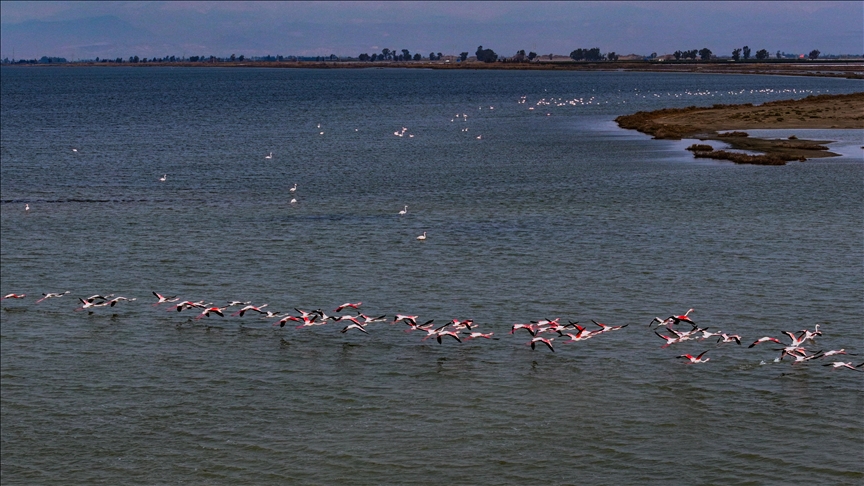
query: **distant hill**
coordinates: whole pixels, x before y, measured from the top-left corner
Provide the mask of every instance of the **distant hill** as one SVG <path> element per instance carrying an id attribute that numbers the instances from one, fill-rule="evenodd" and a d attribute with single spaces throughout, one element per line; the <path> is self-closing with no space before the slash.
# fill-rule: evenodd
<path id="1" fill-rule="evenodd" d="M 28 21 L 20 23 L 5 23 L 0 26 L 0 43 L 3 57 L 12 57 L 14 51 L 15 58 L 38 58 L 44 55 L 71 58 L 88 58 L 109 53 L 115 56 L 127 56 L 141 51 L 154 37 L 150 32 L 137 28 L 115 16 L 100 16 L 67 21 Z"/>

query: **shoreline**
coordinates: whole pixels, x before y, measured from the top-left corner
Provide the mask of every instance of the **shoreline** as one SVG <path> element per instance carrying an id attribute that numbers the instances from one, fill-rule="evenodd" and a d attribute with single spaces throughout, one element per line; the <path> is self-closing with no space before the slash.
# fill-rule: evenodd
<path id="1" fill-rule="evenodd" d="M 633 129 L 657 139 L 679 140 L 683 138 L 722 142 L 730 145 L 732 149 L 760 153 L 756 155 L 718 150 L 707 144 L 694 144 L 686 149 L 694 152 L 694 157 L 727 160 L 737 163 L 763 165 L 783 165 L 789 161 L 804 161 L 808 159 L 840 156 L 823 145 L 831 141 L 798 139 L 795 135 L 785 139 L 770 139 L 750 137 L 746 130 L 763 129 L 864 129 L 864 92 L 836 95 L 812 95 L 805 98 L 767 102 L 760 105 L 744 104 L 715 105 L 711 107 L 670 108 L 619 116 L 615 120 L 622 129 Z"/>
<path id="2" fill-rule="evenodd" d="M 9 64 L 5 67 L 134 67 L 138 68 L 153 67 L 240 68 L 299 69 L 384 69 L 484 70 L 578 71 L 593 72 L 641 72 L 764 75 L 831 77 L 851 79 L 864 79 L 864 60 L 815 60 L 802 62 L 796 61 L 729 62 L 725 61 L 672 61 L 668 62 L 648 61 L 605 61 L 601 62 L 567 61 L 546 61 L 522 63 L 487 63 L 472 61 L 453 63 L 422 61 L 403 62 L 317 61 L 229 62 L 157 62 L 121 63 L 107 62 L 80 62 L 49 64 Z"/>

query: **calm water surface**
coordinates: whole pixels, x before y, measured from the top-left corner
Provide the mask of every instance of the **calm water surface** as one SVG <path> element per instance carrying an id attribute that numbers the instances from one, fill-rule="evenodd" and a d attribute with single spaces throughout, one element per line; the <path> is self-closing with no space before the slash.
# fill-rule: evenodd
<path id="1" fill-rule="evenodd" d="M 768 345 L 746 348 L 757 337 L 819 326 L 824 333 L 812 350 L 845 348 L 856 365 L 864 352 L 864 174 L 859 132 L 841 133 L 844 157 L 768 168 L 694 159 L 679 144 L 619 130 L 612 121 L 619 114 L 662 107 L 753 102 L 863 90 L 862 81 L 814 78 L 616 73 L 450 72 L 404 70 L 3 69 L 0 144 L 0 291 L 28 294 L 26 300 L 3 300 L 0 325 L 2 483 L 233 484 L 401 484 L 772 483 L 861 484 L 864 479 L 863 373 L 822 367 L 823 360 L 792 366 Z M 248 300 L 282 312 L 360 301 L 368 314 L 414 314 L 437 323 L 472 318 L 496 339 L 437 343 L 389 324 L 372 324 L 369 335 L 338 332 L 340 324 L 298 330 L 255 317 L 192 320 L 193 315 L 151 306 L 151 291 L 209 302 Z M 508 335 L 512 323 L 555 317 L 630 326 L 584 342 L 531 351 L 527 334 Z M 697 324 L 744 337 L 745 346 L 692 341 L 664 349 L 646 323 L 693 307 Z M 139 299 L 95 312 L 74 312 L 77 298 L 109 292 Z M 708 364 L 688 365 L 674 356 L 707 350 Z M 72 292 L 34 305 L 42 292 Z"/>

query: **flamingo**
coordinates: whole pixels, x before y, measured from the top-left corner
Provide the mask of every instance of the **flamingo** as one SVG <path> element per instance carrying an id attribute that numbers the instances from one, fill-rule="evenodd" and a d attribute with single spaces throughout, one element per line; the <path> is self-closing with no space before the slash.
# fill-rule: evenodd
<path id="1" fill-rule="evenodd" d="M 418 317 L 419 316 L 414 316 L 397 314 L 394 319 L 394 321 L 390 324 L 392 325 L 397 323 L 398 322 L 403 320 L 415 326 L 416 326 L 416 321 Z"/>
<path id="2" fill-rule="evenodd" d="M 592 319 L 592 322 L 602 328 L 602 332 L 607 332 L 615 330 L 618 330 L 628 326 L 630 324 L 626 324 L 621 326 L 609 326 L 605 324 L 597 322 Z"/>
<path id="3" fill-rule="evenodd" d="M 10 293 L 0 298 L 0 300 L 10 299 L 21 299 L 26 297 L 26 294 L 20 294 Z"/>
<path id="4" fill-rule="evenodd" d="M 29 204 L 27 203 L 25 203 L 25 212 L 29 212 L 30 210 Z"/>
<path id="5" fill-rule="evenodd" d="M 265 305 L 257 306 L 247 305 L 231 315 L 232 317 L 237 316 L 243 317 L 246 311 L 254 311 L 263 314 L 266 312 L 261 310 L 262 308 L 267 307 L 268 304 L 263 304 Z"/>
<path id="6" fill-rule="evenodd" d="M 372 317 L 361 313 L 357 315 L 365 320 L 364 324 L 368 325 L 369 324 L 377 322 L 385 322 L 385 317 L 387 316 L 383 315 L 376 317 Z"/>
<path id="7" fill-rule="evenodd" d="M 666 343 L 662 348 L 668 347 L 669 345 L 674 344 L 680 342 L 680 338 L 676 337 L 671 337 L 659 334 L 655 330 L 655 334 L 659 337 L 667 341 L 666 342 Z"/>
<path id="8" fill-rule="evenodd" d="M 405 215 L 407 212 L 408 207 L 409 206 L 405 205 L 403 210 L 400 210 L 398 214 L 401 216 L 401 215 Z"/>
<path id="9" fill-rule="evenodd" d="M 153 306 L 157 306 L 161 304 L 162 303 L 174 302 L 180 299 L 176 296 L 166 297 L 154 291 L 153 290 L 153 295 L 157 297 L 158 301 L 157 303 L 153 304 Z"/>
<path id="10" fill-rule="evenodd" d="M 701 359 L 704 354 L 708 352 L 707 350 L 702 352 L 702 353 L 695 357 L 689 354 L 678 356 L 675 358 L 685 358 L 689 360 L 690 362 L 694 364 L 699 363 L 703 363 L 707 362 L 711 359 L 709 358 Z"/>
<path id="11" fill-rule="evenodd" d="M 226 307 L 240 306 L 244 306 L 252 304 L 250 303 L 252 302 L 234 301 L 229 301 L 226 305 Z"/>
<path id="12" fill-rule="evenodd" d="M 782 342 L 775 338 L 767 336 L 758 339 L 747 347 L 751 348 L 758 344 L 763 342 L 770 341 L 780 344 L 782 344 Z"/>
<path id="13" fill-rule="evenodd" d="M 494 333 L 486 333 L 486 334 L 478 332 L 472 332 L 462 339 L 465 340 L 465 341 L 480 338 L 492 339 L 492 337 Z"/>
<path id="14" fill-rule="evenodd" d="M 683 321 L 683 322 L 687 322 L 695 325 L 695 323 L 688 317 L 689 313 L 693 312 L 695 310 L 691 308 L 685 314 L 677 316 L 670 316 L 669 319 L 672 319 L 676 325 Z"/>
<path id="15" fill-rule="evenodd" d="M 442 337 L 445 336 L 450 336 L 452 337 L 459 342 L 462 343 L 462 341 L 459 337 L 458 334 L 452 331 L 441 331 L 437 333 L 436 339 L 439 344 L 442 344 Z"/>
<path id="16" fill-rule="evenodd" d="M 424 231 L 422 235 L 416 237 L 418 238 L 415 239 L 422 241 L 427 239 L 426 232 Z"/>
<path id="17" fill-rule="evenodd" d="M 348 330 L 353 329 L 357 329 L 363 332 L 364 333 L 368 334 L 368 333 L 364 328 L 364 324 L 359 323 L 355 319 L 354 323 L 347 326 L 340 331 L 342 333 L 346 333 Z"/>
<path id="18" fill-rule="evenodd" d="M 43 293 L 43 297 L 36 301 L 35 303 L 37 304 L 47 299 L 52 298 L 58 298 L 63 296 L 71 292 L 71 291 L 66 290 L 68 291 L 66 291 L 62 293 Z"/>
<path id="19" fill-rule="evenodd" d="M 547 346 L 552 352 L 555 352 L 551 342 L 555 339 L 553 338 L 548 339 L 540 337 L 535 337 L 529 342 L 525 344 L 530 346 L 533 351 L 537 342 L 541 342 Z"/>
<path id="20" fill-rule="evenodd" d="M 263 158 L 268 159 L 272 159 L 273 157 L 272 151 L 271 153 L 270 151 L 269 155 L 268 155 Z"/>
<path id="21" fill-rule="evenodd" d="M 864 371 L 864 370 L 860 369 L 864 364 L 862 363 L 854 367 L 851 362 L 843 362 L 837 361 L 835 362 L 822 365 L 825 366 L 832 366 L 832 369 L 847 368 L 851 369 L 854 371 Z"/>
<path id="22" fill-rule="evenodd" d="M 297 188 L 297 183 L 295 183 L 293 187 L 288 190 L 292 193 L 296 192 Z"/>
<path id="23" fill-rule="evenodd" d="M 292 198 L 290 201 L 290 204 L 295 204 L 297 202 L 296 198 Z"/>
<path id="24" fill-rule="evenodd" d="M 839 350 L 832 350 L 828 351 L 823 354 L 823 357 L 827 357 L 835 355 L 842 355 L 840 354 L 847 355 L 857 355 L 855 354 L 846 352 L 844 348 Z"/>
<path id="25" fill-rule="evenodd" d="M 343 309 L 348 308 L 358 309 L 362 304 L 362 302 L 358 302 L 356 303 L 346 303 L 339 306 L 333 311 L 336 312 L 341 312 Z"/>
<path id="26" fill-rule="evenodd" d="M 138 299 L 134 298 L 128 298 L 121 296 L 117 296 L 119 297 L 114 298 L 109 301 L 106 302 L 106 304 L 112 307 L 114 307 L 119 301 L 123 300 L 130 301 L 134 301 Z"/>
<path id="27" fill-rule="evenodd" d="M 656 317 L 649 323 L 649 327 L 655 322 L 659 322 L 658 327 L 663 327 L 668 326 L 674 324 L 674 319 L 671 318 L 671 317 L 664 320 L 659 318 L 660 317 Z"/>
<path id="28" fill-rule="evenodd" d="M 739 345 L 741 344 L 741 337 L 738 335 L 731 335 L 724 333 L 722 333 L 718 339 L 718 343 L 722 342 L 723 343 L 729 343 L 734 341 L 735 342 Z"/>
<path id="29" fill-rule="evenodd" d="M 163 176 L 159 178 L 159 181 L 164 182 L 167 180 L 167 174 L 163 174 Z"/>
<path id="30" fill-rule="evenodd" d="M 214 313 L 220 316 L 220 317 L 224 317 L 223 310 L 224 312 L 225 308 L 215 307 L 207 307 L 194 319 L 198 320 L 204 317 L 209 317 L 210 313 Z"/>

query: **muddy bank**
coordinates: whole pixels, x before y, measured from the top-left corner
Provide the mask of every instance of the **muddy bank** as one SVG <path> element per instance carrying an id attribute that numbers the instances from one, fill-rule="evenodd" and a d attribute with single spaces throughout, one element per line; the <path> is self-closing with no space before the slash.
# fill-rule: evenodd
<path id="1" fill-rule="evenodd" d="M 696 157 L 728 160 L 738 163 L 773 165 L 781 165 L 788 161 L 837 156 L 824 145 L 831 141 L 800 140 L 794 137 L 781 140 L 749 137 L 744 129 L 864 129 L 864 92 L 845 95 L 826 95 L 810 96 L 797 100 L 785 100 L 770 102 L 759 105 L 745 104 L 665 109 L 648 112 L 639 112 L 618 117 L 616 121 L 622 128 L 634 129 L 658 139 L 669 139 L 678 140 L 686 138 L 721 141 L 736 149 L 760 153 L 757 155 L 749 155 L 721 150 L 691 149 Z"/>

